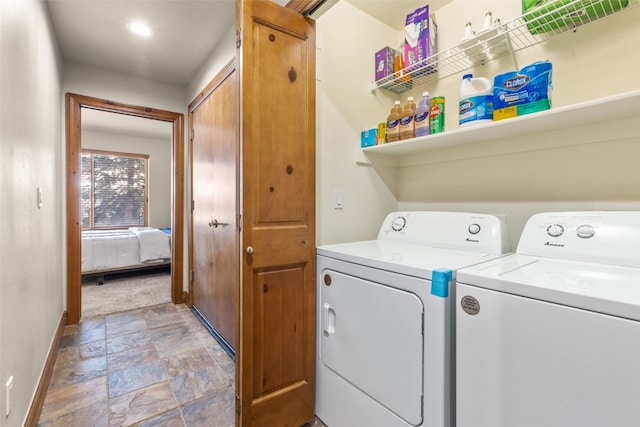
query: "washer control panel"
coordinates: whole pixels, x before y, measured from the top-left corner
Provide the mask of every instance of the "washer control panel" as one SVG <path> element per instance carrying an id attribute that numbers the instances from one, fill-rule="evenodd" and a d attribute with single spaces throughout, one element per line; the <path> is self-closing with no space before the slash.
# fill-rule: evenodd
<path id="1" fill-rule="evenodd" d="M 519 254 L 583 261 L 612 263 L 618 265 L 640 266 L 640 251 L 638 247 L 640 243 L 640 212 L 630 211 L 582 211 L 580 212 L 564 212 L 542 213 L 534 215 L 527 222 L 520 238 L 517 249 Z"/>

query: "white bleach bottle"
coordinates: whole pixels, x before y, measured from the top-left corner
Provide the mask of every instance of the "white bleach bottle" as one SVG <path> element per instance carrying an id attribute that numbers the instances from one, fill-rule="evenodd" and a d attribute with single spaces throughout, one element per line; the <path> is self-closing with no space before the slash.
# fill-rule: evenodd
<path id="1" fill-rule="evenodd" d="M 489 79 L 481 77 L 477 78 L 473 78 L 472 74 L 465 74 L 460 87 L 459 110 L 459 123 L 460 127 L 489 122 L 493 122 L 493 85 Z"/>

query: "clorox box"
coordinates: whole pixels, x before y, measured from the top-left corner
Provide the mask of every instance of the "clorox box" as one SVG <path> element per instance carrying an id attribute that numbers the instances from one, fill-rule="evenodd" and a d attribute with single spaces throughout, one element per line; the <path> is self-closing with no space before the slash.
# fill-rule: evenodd
<path id="1" fill-rule="evenodd" d="M 528 114 L 549 109 L 551 108 L 552 83 L 552 66 L 550 61 L 540 61 L 526 66 L 517 72 L 510 72 L 498 75 L 494 78 L 493 93 L 493 120 L 495 121 Z"/>

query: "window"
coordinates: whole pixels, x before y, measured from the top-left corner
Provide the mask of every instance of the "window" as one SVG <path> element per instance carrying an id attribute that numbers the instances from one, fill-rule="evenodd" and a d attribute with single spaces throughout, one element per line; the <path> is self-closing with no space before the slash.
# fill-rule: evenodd
<path id="1" fill-rule="evenodd" d="M 91 150 L 82 150 L 81 205 L 81 219 L 83 228 L 111 228 L 148 225 L 148 199 L 147 195 L 148 161 L 148 155 L 130 154 Z"/>

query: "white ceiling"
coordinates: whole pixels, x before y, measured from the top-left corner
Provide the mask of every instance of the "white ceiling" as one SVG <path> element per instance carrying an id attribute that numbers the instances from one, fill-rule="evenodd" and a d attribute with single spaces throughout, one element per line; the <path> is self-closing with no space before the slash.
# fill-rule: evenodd
<path id="1" fill-rule="evenodd" d="M 49 9 L 55 35 L 59 44 L 63 60 L 70 61 L 162 82 L 186 87 L 222 38 L 234 24 L 235 14 L 235 0 L 46 0 Z M 130 20 L 140 20 L 147 23 L 154 32 L 153 36 L 146 38 L 134 35 L 127 30 L 126 25 Z"/>

